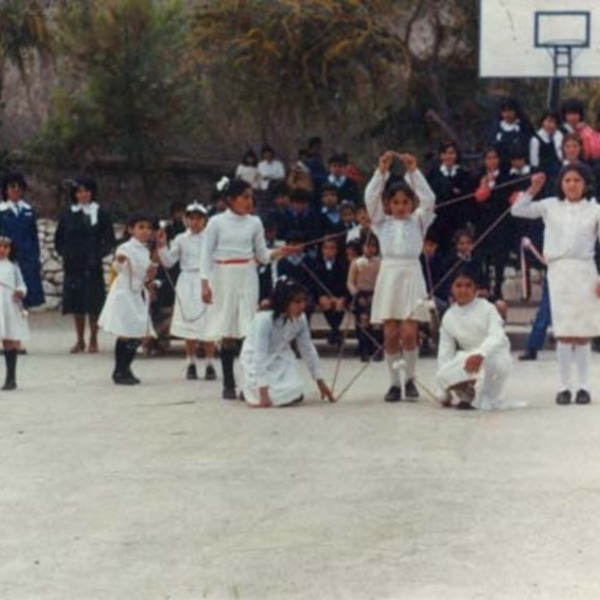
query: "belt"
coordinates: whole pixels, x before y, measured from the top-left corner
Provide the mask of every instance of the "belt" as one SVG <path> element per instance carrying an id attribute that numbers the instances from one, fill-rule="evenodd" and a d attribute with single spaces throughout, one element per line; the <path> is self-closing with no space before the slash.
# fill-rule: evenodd
<path id="1" fill-rule="evenodd" d="M 223 259 L 219 260 L 219 259 L 215 260 L 215 263 L 221 265 L 236 265 L 249 264 L 254 259 L 238 258 L 232 258 L 230 259 Z"/>

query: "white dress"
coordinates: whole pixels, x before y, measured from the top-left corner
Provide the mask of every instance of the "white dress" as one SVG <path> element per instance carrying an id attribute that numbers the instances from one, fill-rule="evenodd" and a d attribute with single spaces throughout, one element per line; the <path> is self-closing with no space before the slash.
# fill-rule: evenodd
<path id="1" fill-rule="evenodd" d="M 596 286 L 599 280 L 597 269 L 594 260 L 595 245 L 600 231 L 600 205 L 593 201 L 585 200 L 574 202 L 550 198 L 534 202 L 529 194 L 523 192 L 510 210 L 514 216 L 532 219 L 542 218 L 545 224 L 544 243 L 544 254 L 548 267 L 548 278 L 553 332 L 556 337 L 594 337 L 600 335 L 600 299 L 596 294 Z"/>
<path id="2" fill-rule="evenodd" d="M 4 340 L 19 341 L 27 341 L 29 338 L 29 329 L 26 317 L 22 307 L 14 298 L 14 293 L 20 291 L 25 295 L 27 291 L 21 272 L 18 266 L 6 258 L 0 261 L 0 339 Z"/>
<path id="3" fill-rule="evenodd" d="M 159 248 L 160 259 L 165 268 L 170 268 L 179 262 L 181 270 L 176 285 L 174 310 L 170 330 L 171 334 L 184 339 L 197 340 L 205 340 L 205 329 L 209 313 L 208 306 L 202 302 L 201 293 L 200 263 L 204 240 L 203 232 L 195 234 L 188 230 L 175 237 L 169 248 Z"/>
<path id="4" fill-rule="evenodd" d="M 445 313 L 441 323 L 438 356 L 438 371 L 436 377 L 438 385 L 445 391 L 458 384 L 476 379 L 476 394 L 475 405 L 482 409 L 503 408 L 508 407 L 509 403 L 500 399 L 500 394 L 511 369 L 510 342 L 504 330 L 502 320 L 496 308 L 485 299 L 475 298 L 471 303 L 461 306 L 455 303 Z M 464 365 L 468 357 L 479 353 L 485 357 L 479 374 L 475 375 L 465 372 Z"/>
<path id="5" fill-rule="evenodd" d="M 226 211 L 210 219 L 204 233 L 205 240 L 201 258 L 201 280 L 209 280 L 212 291 L 212 303 L 206 324 L 205 339 L 216 340 L 225 338 L 240 339 L 246 336 L 258 307 L 259 293 L 259 284 L 256 263 L 268 263 L 272 258 L 266 244 L 263 225 L 258 217 L 251 215 L 240 216 L 227 209 Z"/>
<path id="6" fill-rule="evenodd" d="M 113 266 L 117 272 L 117 276 L 110 289 L 98 322 L 99 326 L 107 332 L 123 338 L 142 338 L 155 335 L 151 321 L 149 307 L 149 297 L 145 287 L 147 271 L 151 264 L 150 255 L 146 246 L 134 238 L 117 247 L 116 256 L 124 256 L 128 259 L 122 263 L 115 261 Z"/>
<path id="7" fill-rule="evenodd" d="M 421 253 L 426 231 L 435 219 L 435 196 L 421 172 L 417 171 L 405 174 L 405 182 L 414 189 L 420 202 L 418 207 L 407 219 L 397 219 L 385 214 L 383 204 L 382 195 L 389 175 L 376 170 L 365 191 L 365 203 L 372 222 L 372 228 L 379 240 L 382 259 L 381 266 L 374 293 L 371 317 L 372 323 L 381 323 L 386 320 L 401 320 L 408 319 L 428 322 L 430 318 L 429 311 L 426 305 L 427 295 L 426 286 L 419 258 Z"/>
<path id="8" fill-rule="evenodd" d="M 280 317 L 274 321 L 272 311 L 262 311 L 255 316 L 250 331 L 243 344 L 240 359 L 243 375 L 243 391 L 246 402 L 253 405 L 260 404 L 259 388 L 267 386 L 273 406 L 282 406 L 291 403 L 303 394 L 304 382 L 297 366 L 297 360 L 290 346 L 291 341 L 296 340 L 296 345 L 312 376 L 316 380 L 321 378 L 318 354 L 311 339 L 308 322 L 304 314 L 297 319 L 286 319 Z"/>

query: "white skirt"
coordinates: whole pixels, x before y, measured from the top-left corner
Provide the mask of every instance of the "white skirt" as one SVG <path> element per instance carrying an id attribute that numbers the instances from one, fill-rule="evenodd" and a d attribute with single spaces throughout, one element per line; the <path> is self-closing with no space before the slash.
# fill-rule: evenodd
<path id="1" fill-rule="evenodd" d="M 201 283 L 199 271 L 182 271 L 179 275 L 177 282 L 173 315 L 170 332 L 174 336 L 185 339 L 194 340 L 206 340 L 205 330 L 210 306 L 203 304 L 201 297 Z"/>
<path id="2" fill-rule="evenodd" d="M 269 357 L 267 366 L 268 386 L 269 396 L 273 406 L 285 406 L 298 399 L 303 393 L 304 383 L 297 366 L 297 360 L 291 349 L 284 351 Z M 242 391 L 246 402 L 251 405 L 258 405 L 260 401 L 260 395 L 253 368 L 254 360 L 253 352 L 242 349 L 240 359 L 243 375 Z"/>
<path id="3" fill-rule="evenodd" d="M 552 325 L 554 337 L 595 337 L 600 335 L 600 299 L 596 294 L 596 286 L 599 280 L 597 269 L 594 260 L 560 259 L 548 263 L 548 278 Z"/>
<path id="4" fill-rule="evenodd" d="M 412 320 L 428 322 L 430 317 L 426 302 L 427 298 L 426 287 L 421 265 L 418 259 L 397 259 L 383 258 L 375 287 L 371 312 L 371 322 L 376 323 L 381 323 L 386 320 Z"/>
<path id="5" fill-rule="evenodd" d="M 22 310 L 13 298 L 13 290 L 2 287 L 0 289 L 0 340 L 23 341 L 29 340 L 29 329 L 27 319 Z"/>
<path id="6" fill-rule="evenodd" d="M 142 292 L 137 293 L 120 286 L 115 282 L 109 292 L 97 324 L 105 331 L 123 338 L 135 338 L 156 337 L 151 321 L 149 307 Z"/>
<path id="7" fill-rule="evenodd" d="M 208 312 L 204 336 L 209 340 L 216 340 L 226 338 L 240 339 L 245 338 L 250 329 L 251 324 L 258 307 L 259 291 L 258 276 L 255 263 L 251 262 L 247 264 L 229 264 L 223 265 L 215 264 L 211 283 L 212 295 L 212 305 Z"/>

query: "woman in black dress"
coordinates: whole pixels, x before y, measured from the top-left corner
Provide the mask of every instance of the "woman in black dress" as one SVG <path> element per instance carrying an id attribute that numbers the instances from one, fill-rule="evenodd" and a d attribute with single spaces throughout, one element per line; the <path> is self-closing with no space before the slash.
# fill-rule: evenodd
<path id="1" fill-rule="evenodd" d="M 97 186 L 95 180 L 85 177 L 78 178 L 72 192 L 72 205 L 65 211 L 60 219 L 55 236 L 55 247 L 58 254 L 62 257 L 64 266 L 63 314 L 73 314 L 77 339 L 75 344 L 71 349 L 71 353 L 85 352 L 85 320 L 88 315 L 90 332 L 88 352 L 95 354 L 98 350 L 97 333 L 98 329 L 97 320 L 103 306 L 106 295 L 102 264 L 102 259 L 111 252 L 115 243 L 113 227 L 109 214 L 98 206 L 95 200 Z"/>

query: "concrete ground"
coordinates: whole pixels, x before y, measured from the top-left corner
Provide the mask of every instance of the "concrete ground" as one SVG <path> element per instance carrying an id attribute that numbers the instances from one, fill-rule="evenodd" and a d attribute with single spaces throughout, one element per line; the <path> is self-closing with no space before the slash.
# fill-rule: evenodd
<path id="1" fill-rule="evenodd" d="M 372 365 L 338 405 L 322 405 L 310 383 L 304 407 L 260 411 L 219 399 L 220 383 L 185 382 L 182 356 L 138 360 L 133 367 L 144 383 L 131 390 L 110 384 L 112 339 L 102 338 L 102 354 L 69 356 L 70 322 L 55 315 L 34 315 L 29 355 L 19 361 L 19 390 L 0 394 L 0 596 L 1 600 L 151 600 L 242 599 L 262 600 L 405 599 L 409 600 L 592 599 L 600 597 L 600 375 L 600 357 L 595 354 L 593 369 L 597 403 L 588 407 L 556 407 L 553 402 L 557 378 L 553 355 L 545 352 L 537 363 L 517 363 L 506 395 L 528 400 L 529 408 L 493 415 L 440 410 L 426 397 L 416 404 L 387 405 L 380 400 L 387 384 L 384 365 Z M 360 368 L 357 359 L 344 360 L 338 390 Z M 430 385 L 435 363 L 429 358 L 420 363 L 421 379 Z M 325 371 L 331 378 L 336 359 L 326 358 Z"/>

